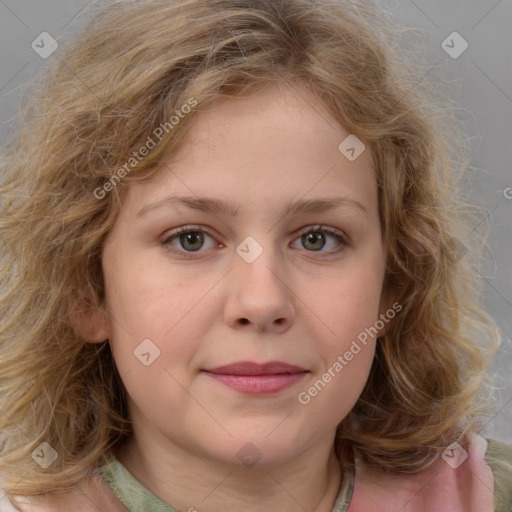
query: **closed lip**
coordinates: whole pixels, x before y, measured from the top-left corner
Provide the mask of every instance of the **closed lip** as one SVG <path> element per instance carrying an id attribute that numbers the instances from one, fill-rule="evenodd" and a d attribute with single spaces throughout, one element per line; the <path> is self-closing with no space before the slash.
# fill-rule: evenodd
<path id="1" fill-rule="evenodd" d="M 214 380 L 235 391 L 241 393 L 248 395 L 272 395 L 280 392 L 292 387 L 300 382 L 308 372 L 308 371 L 301 367 L 282 362 L 277 362 L 259 363 L 247 361 L 241 361 L 213 368 L 208 370 L 204 370 L 205 374 Z"/>
<path id="2" fill-rule="evenodd" d="M 250 376 L 275 375 L 289 373 L 295 373 L 308 372 L 304 368 L 279 361 L 263 363 L 264 364 L 248 361 L 241 361 L 205 370 L 205 371 L 216 374 Z"/>

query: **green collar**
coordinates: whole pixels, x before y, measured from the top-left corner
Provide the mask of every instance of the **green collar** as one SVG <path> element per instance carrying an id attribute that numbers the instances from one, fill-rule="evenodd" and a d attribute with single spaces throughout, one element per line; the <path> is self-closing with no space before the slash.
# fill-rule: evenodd
<path id="1" fill-rule="evenodd" d="M 158 498 L 150 491 L 129 472 L 124 465 L 114 457 L 108 463 L 101 467 L 101 471 L 112 491 L 125 507 L 131 512 L 178 512 L 178 511 Z"/>
<path id="2" fill-rule="evenodd" d="M 114 456 L 108 463 L 101 467 L 101 471 L 113 493 L 130 512 L 146 512 L 149 510 L 152 512 L 178 512 L 178 511 L 158 498 L 131 474 L 124 465 L 123 466 Z M 347 512 L 352 495 L 354 486 L 354 476 L 353 472 L 346 472 L 344 475 L 343 483 L 334 506 L 331 512 Z"/>

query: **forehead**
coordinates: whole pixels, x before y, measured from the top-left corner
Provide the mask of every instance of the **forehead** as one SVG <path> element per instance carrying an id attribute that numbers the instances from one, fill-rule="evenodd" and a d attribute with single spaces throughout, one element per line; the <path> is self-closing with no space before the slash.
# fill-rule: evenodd
<path id="1" fill-rule="evenodd" d="M 191 149 L 198 157 L 207 152 L 225 160 L 232 156 L 239 160 L 244 153 L 248 157 L 263 159 L 268 155 L 292 157 L 303 140 L 308 138 L 308 144 L 300 146 L 301 152 L 326 151 L 333 156 L 338 156 L 336 144 L 329 146 L 333 137 L 337 140 L 350 134 L 333 117 L 323 102 L 310 90 L 298 84 L 290 86 L 280 84 L 273 87 L 260 90 L 248 96 L 221 98 L 200 112 L 188 137 L 188 147 L 184 145 L 171 157 L 171 161 L 176 161 Z M 260 152 L 262 145 L 266 147 L 265 153 Z M 237 151 L 238 147 L 243 147 L 243 151 Z M 319 143 L 327 137 L 324 144 Z"/>
<path id="2" fill-rule="evenodd" d="M 376 184 L 371 153 L 367 148 L 352 162 L 340 150 L 340 146 L 351 134 L 335 120 L 324 104 L 311 91 L 299 86 L 268 89 L 243 97 L 221 99 L 196 114 L 180 146 L 164 159 L 157 174 L 148 182 L 129 186 L 127 201 L 140 204 L 161 199 L 171 192 L 189 196 L 216 196 L 239 204 L 243 214 L 243 205 L 265 198 L 268 203 L 315 196 L 351 195 L 354 200 L 364 203 L 370 208 L 376 207 Z"/>

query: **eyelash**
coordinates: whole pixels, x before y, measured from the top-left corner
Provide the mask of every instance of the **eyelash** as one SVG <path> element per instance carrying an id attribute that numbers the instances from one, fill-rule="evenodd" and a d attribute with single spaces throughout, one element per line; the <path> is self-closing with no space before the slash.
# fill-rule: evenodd
<path id="1" fill-rule="evenodd" d="M 184 234 L 191 233 L 204 233 L 214 239 L 213 235 L 204 226 L 182 226 L 168 233 L 161 242 L 167 249 L 185 259 L 192 259 L 196 258 L 195 254 L 202 252 L 201 249 L 195 251 L 177 250 L 179 249 L 169 247 L 171 241 Z M 329 235 L 333 237 L 339 242 L 342 247 L 333 251 L 326 253 L 331 256 L 340 252 L 349 245 L 346 236 L 334 228 L 322 225 L 317 225 L 315 226 L 307 227 L 300 231 L 295 240 L 308 233 L 321 233 Z M 317 252 L 321 254 L 326 252 L 324 251 L 306 251 L 314 253 Z"/>

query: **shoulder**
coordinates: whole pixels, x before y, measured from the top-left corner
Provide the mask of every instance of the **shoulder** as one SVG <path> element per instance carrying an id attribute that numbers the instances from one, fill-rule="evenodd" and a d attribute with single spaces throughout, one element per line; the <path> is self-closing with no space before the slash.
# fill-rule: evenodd
<path id="1" fill-rule="evenodd" d="M 13 505 L 6 495 L 3 489 L 0 488 L 0 512 L 19 512 L 20 510 Z"/>
<path id="2" fill-rule="evenodd" d="M 99 475 L 95 475 L 72 491 L 64 492 L 51 492 L 44 495 L 25 496 L 16 498 L 15 502 L 9 500 L 2 488 L 0 488 L 0 512 L 98 512 L 98 510 L 113 512 L 127 512 L 127 510 L 112 493 L 103 478 Z"/>
<path id="3" fill-rule="evenodd" d="M 379 503 L 379 512 L 422 512 L 434 510 L 446 510 L 462 512 L 512 512 L 512 447 L 504 443 L 487 439 L 479 435 L 474 435 L 469 438 L 448 446 L 434 464 L 424 471 L 414 474 L 385 473 L 368 465 L 363 459 L 356 457 L 355 484 L 351 505 L 354 510 L 374 510 L 375 503 Z"/>
<path id="4" fill-rule="evenodd" d="M 512 446 L 502 442 L 490 439 L 487 439 L 488 446 L 485 455 L 485 461 L 492 471 L 494 476 L 494 488 L 496 512 L 508 512 L 512 511 Z"/>

